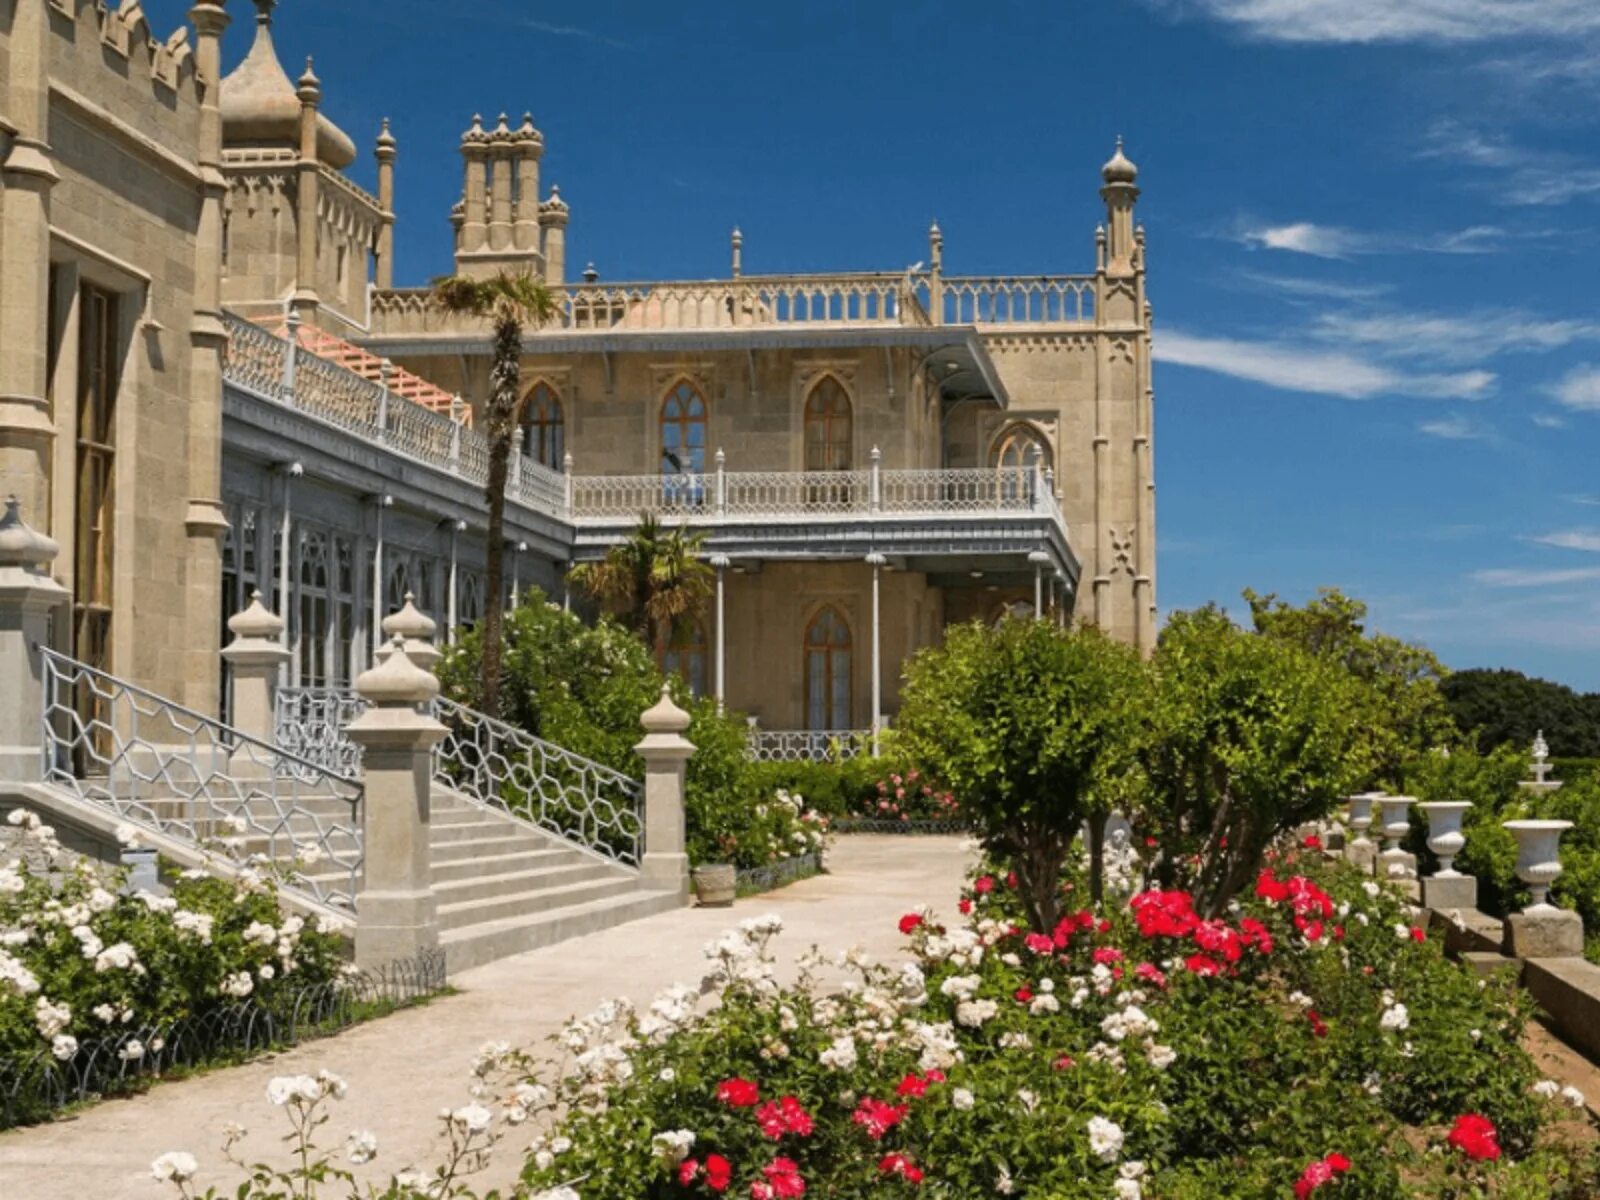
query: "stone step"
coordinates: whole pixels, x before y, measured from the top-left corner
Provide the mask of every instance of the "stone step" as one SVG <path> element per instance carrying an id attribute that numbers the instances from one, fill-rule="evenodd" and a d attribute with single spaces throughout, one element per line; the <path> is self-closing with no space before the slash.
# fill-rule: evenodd
<path id="1" fill-rule="evenodd" d="M 430 842 L 436 848 L 462 841 L 496 840 L 501 841 L 526 836 L 532 836 L 532 832 L 520 824 L 509 820 L 489 821 L 471 819 L 462 821 L 430 822 Z"/>
<path id="2" fill-rule="evenodd" d="M 545 867 L 562 867 L 595 861 L 579 851 L 563 848 L 554 842 L 501 852 L 502 842 L 495 841 L 487 848 L 494 852 L 466 856 L 442 861 L 435 855 L 432 878 L 436 886 L 455 881 L 489 875 L 498 875 Z M 470 847 L 472 843 L 452 843 L 451 849 Z"/>
<path id="3" fill-rule="evenodd" d="M 441 931 L 477 924 L 488 923 L 631 893 L 638 890 L 637 878 L 620 874 L 603 874 L 596 878 L 589 878 L 554 886 L 540 886 L 525 891 L 503 892 L 478 899 L 447 902 L 445 895 L 438 895 L 437 913 Z"/>
<path id="4" fill-rule="evenodd" d="M 644 891 L 635 889 L 622 894 L 527 915 L 442 930 L 440 941 L 446 953 L 447 969 L 451 974 L 494 960 L 596 932 L 683 906 L 687 898 L 675 892 Z"/>
<path id="5" fill-rule="evenodd" d="M 432 840 L 431 845 L 432 860 L 435 866 L 492 856 L 539 850 L 561 845 L 534 832 L 520 831 L 514 836 L 498 835 L 490 837 L 459 837 L 446 841 Z"/>
<path id="6" fill-rule="evenodd" d="M 591 883 L 611 882 L 621 878 L 632 882 L 632 877 L 596 862 L 588 861 L 553 865 L 544 864 L 492 873 L 487 867 L 478 874 L 444 881 L 434 877 L 434 886 L 437 902 L 444 905 L 516 896 L 533 892 Z"/>

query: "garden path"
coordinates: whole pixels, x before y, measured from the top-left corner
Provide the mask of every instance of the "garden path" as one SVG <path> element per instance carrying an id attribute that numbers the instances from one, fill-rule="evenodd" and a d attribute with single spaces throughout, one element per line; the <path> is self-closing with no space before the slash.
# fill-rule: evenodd
<path id="1" fill-rule="evenodd" d="M 469 1064 L 484 1041 L 502 1040 L 536 1049 L 573 1014 L 586 1013 L 605 998 L 622 995 L 644 1004 L 664 987 L 701 978 L 704 945 L 741 919 L 770 912 L 782 915 L 786 929 L 775 944 L 785 977 L 792 977 L 794 957 L 815 943 L 832 952 L 859 944 L 880 957 L 897 954 L 903 941 L 895 928 L 899 914 L 926 903 L 950 913 L 970 855 L 958 837 L 841 837 L 829 857 L 830 873 L 724 909 L 681 909 L 473 969 L 452 980 L 459 993 L 252 1063 L 158 1086 L 146 1095 L 98 1104 L 67 1120 L 0 1134 L 0 1200 L 173 1200 L 174 1190 L 149 1178 L 149 1163 L 166 1150 L 188 1149 L 201 1162 L 200 1189 L 213 1184 L 230 1195 L 236 1175 L 219 1151 L 225 1123 L 238 1120 L 252 1131 L 237 1151 L 247 1160 L 285 1161 L 279 1139 L 288 1124 L 264 1099 L 269 1078 L 329 1068 L 349 1081 L 349 1092 L 323 1133 L 336 1147 L 351 1129 L 371 1129 L 379 1138 L 379 1158 L 361 1174 L 377 1182 L 407 1165 L 432 1166 L 438 1156 L 438 1109 L 465 1103 Z M 488 1170 L 473 1181 L 479 1191 L 514 1180 L 527 1137 L 510 1136 Z"/>

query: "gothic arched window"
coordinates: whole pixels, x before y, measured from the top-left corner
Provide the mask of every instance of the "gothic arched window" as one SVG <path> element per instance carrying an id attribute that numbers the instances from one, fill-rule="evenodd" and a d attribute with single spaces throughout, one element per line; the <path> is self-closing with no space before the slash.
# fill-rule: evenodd
<path id="1" fill-rule="evenodd" d="M 559 395 L 547 382 L 537 383 L 525 399 L 523 410 L 523 456 L 555 471 L 562 470 L 565 452 L 564 431 L 564 411 Z"/>
<path id="2" fill-rule="evenodd" d="M 834 606 L 826 606 L 819 611 L 806 629 L 804 644 L 807 727 L 812 730 L 848 730 L 851 726 L 851 692 L 852 638 L 848 623 Z"/>
<path id="3" fill-rule="evenodd" d="M 1019 423 L 1007 427 L 995 442 L 993 456 L 995 466 L 1004 468 L 1009 467 L 1024 468 L 1032 465 L 1035 460 L 1032 451 L 1037 450 L 1037 463 L 1042 470 L 1050 465 L 1050 449 L 1036 429 L 1028 425 Z"/>
<path id="4" fill-rule="evenodd" d="M 808 471 L 837 471 L 850 469 L 852 447 L 852 406 L 850 398 L 842 384 L 833 375 L 826 375 L 813 386 L 806 400 L 804 416 L 804 469 Z"/>
<path id="5" fill-rule="evenodd" d="M 702 696 L 706 691 L 707 641 L 705 629 L 699 619 L 685 618 L 676 622 L 664 639 L 658 656 L 661 669 L 665 675 L 680 675 L 688 684 L 693 695 Z"/>
<path id="6" fill-rule="evenodd" d="M 667 394 L 663 401 L 660 412 L 661 452 L 661 468 L 664 475 L 701 475 L 705 469 L 706 421 L 706 406 L 700 391 L 688 380 L 679 380 Z"/>

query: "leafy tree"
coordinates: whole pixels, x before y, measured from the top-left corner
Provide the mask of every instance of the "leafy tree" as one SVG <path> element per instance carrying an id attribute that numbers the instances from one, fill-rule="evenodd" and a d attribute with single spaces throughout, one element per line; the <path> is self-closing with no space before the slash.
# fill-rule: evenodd
<path id="1" fill-rule="evenodd" d="M 1454 719 L 1463 731 L 1477 731 L 1479 747 L 1487 751 L 1509 743 L 1525 750 L 1542 730 L 1554 756 L 1600 757 L 1600 693 L 1581 694 L 1564 685 L 1505 669 L 1470 669 L 1453 673 L 1443 681 L 1441 692 Z"/>
<path id="2" fill-rule="evenodd" d="M 989 851 L 1014 866 L 1030 923 L 1039 931 L 1051 930 L 1059 917 L 1061 872 L 1079 828 L 1090 815 L 1108 811 L 1114 781 L 1131 766 L 1146 675 L 1136 652 L 1088 626 L 1063 631 L 1042 620 L 1009 620 L 994 628 L 977 622 L 948 629 L 944 646 L 920 651 L 908 667 L 896 729 L 900 745 L 932 775 L 954 791 Z"/>
<path id="3" fill-rule="evenodd" d="M 713 572 L 700 558 L 705 534 L 680 528 L 666 529 L 652 514 L 644 513 L 628 539 L 611 547 L 603 561 L 581 564 L 570 571 L 569 582 L 622 618 L 651 647 L 658 647 L 681 621 L 697 612 L 712 588 Z"/>
<path id="4" fill-rule="evenodd" d="M 1324 816 L 1368 770 L 1371 745 L 1364 736 L 1358 686 L 1342 667 L 1285 639 L 1249 633 L 1236 626 L 1215 606 L 1175 615 L 1162 633 L 1152 660 L 1155 682 L 1149 733 L 1138 745 L 1145 786 L 1139 823 L 1158 837 L 1163 851 L 1157 870 L 1167 887 L 1183 883 L 1194 890 L 1198 907 L 1214 916 L 1256 873 L 1265 851 L 1278 836 L 1305 822 Z"/>
<path id="5" fill-rule="evenodd" d="M 1250 607 L 1255 630 L 1266 637 L 1292 644 L 1345 670 L 1361 687 L 1354 698 L 1366 713 L 1364 726 L 1370 745 L 1373 784 L 1396 787 L 1406 761 L 1433 748 L 1454 743 L 1458 736 L 1440 687 L 1449 672 L 1428 649 L 1384 634 L 1365 632 L 1366 604 L 1333 588 L 1321 588 L 1316 597 L 1301 608 L 1246 588 L 1243 594 Z"/>
<path id="6" fill-rule="evenodd" d="M 544 284 L 527 275 L 502 272 L 483 280 L 454 275 L 434 279 L 432 302 L 446 313 L 489 320 L 495 335 L 489 394 L 483 408 L 484 429 L 488 442 L 486 584 L 482 677 L 473 693 L 478 707 L 491 716 L 499 716 L 504 583 L 504 519 L 506 484 L 512 443 L 520 424 L 522 402 L 520 372 L 524 328 L 541 325 L 556 314 L 556 302 Z"/>

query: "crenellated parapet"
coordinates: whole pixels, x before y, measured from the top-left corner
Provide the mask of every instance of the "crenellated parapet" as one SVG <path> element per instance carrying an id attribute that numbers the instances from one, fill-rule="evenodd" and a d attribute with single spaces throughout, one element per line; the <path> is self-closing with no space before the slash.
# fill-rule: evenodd
<path id="1" fill-rule="evenodd" d="M 100 72 L 126 76 L 130 83 L 142 79 L 152 81 L 171 93 L 183 93 L 188 100 L 198 105 L 200 92 L 188 26 L 181 26 L 163 41 L 154 34 L 140 0 L 125 0 L 114 8 L 98 0 L 47 0 L 52 16 L 53 31 L 73 46 L 86 64 L 94 63 Z M 127 64 L 126 72 L 110 65 L 103 55 L 108 49 Z"/>

